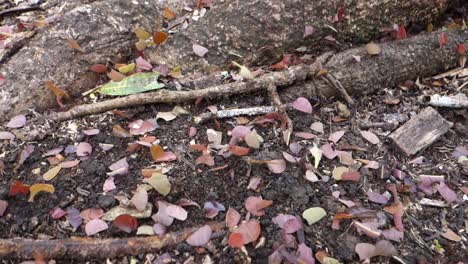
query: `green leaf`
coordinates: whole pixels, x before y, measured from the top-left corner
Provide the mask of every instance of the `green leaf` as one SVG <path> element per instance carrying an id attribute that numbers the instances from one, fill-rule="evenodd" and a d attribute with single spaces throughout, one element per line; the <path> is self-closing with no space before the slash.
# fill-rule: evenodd
<path id="1" fill-rule="evenodd" d="M 311 207 L 303 212 L 302 216 L 308 223 L 310 225 L 315 223 L 322 219 L 322 218 L 326 216 L 326 212 L 323 208 L 319 207 Z"/>
<path id="2" fill-rule="evenodd" d="M 119 82 L 110 82 L 106 84 L 99 88 L 98 92 L 102 94 L 116 96 L 135 94 L 158 89 L 162 88 L 166 85 L 157 82 L 159 75 L 158 73 L 151 72 L 149 73 L 141 73 L 135 74 L 125 78 Z"/>

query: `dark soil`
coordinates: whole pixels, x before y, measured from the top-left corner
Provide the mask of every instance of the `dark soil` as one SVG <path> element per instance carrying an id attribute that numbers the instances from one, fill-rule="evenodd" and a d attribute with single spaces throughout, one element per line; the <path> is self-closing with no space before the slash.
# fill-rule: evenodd
<path id="1" fill-rule="evenodd" d="M 253 263 L 268 263 L 268 257 L 280 240 L 280 230 L 270 219 L 281 213 L 301 216 L 305 208 L 322 206 L 328 214 L 326 218 L 311 226 L 305 225 L 305 243 L 315 251 L 324 250 L 331 256 L 345 263 L 358 262 L 359 258 L 354 250 L 355 244 L 362 242 L 376 243 L 364 235 L 359 235 L 349 221 L 343 221 L 340 230 L 331 229 L 331 219 L 335 212 L 343 212 L 347 208 L 332 196 L 332 191 L 340 190 L 342 199 L 354 201 L 357 205 L 383 212 L 383 206 L 367 201 L 366 191 L 370 189 L 383 193 L 387 183 L 401 183 L 390 174 L 394 165 L 413 176 L 422 174 L 445 175 L 447 184 L 460 198 L 464 195 L 458 188 L 467 185 L 467 176 L 451 154 L 455 146 L 467 146 L 467 110 L 438 109 L 441 114 L 456 125 L 438 141 L 419 154 L 430 160 L 423 165 L 410 165 L 407 159 L 385 139 L 387 135 L 423 107 L 415 101 L 419 91 L 408 92 L 397 88 L 361 97 L 350 118 L 340 124 L 331 121 L 336 114 L 335 108 L 336 100 L 309 98 L 314 105 L 314 112 L 310 116 L 295 110 L 287 111 L 294 123 L 295 131 L 312 132 L 309 127 L 312 122 L 321 121 L 326 131 L 315 142 L 325 143 L 330 133 L 340 130 L 347 131 L 337 146 L 354 145 L 366 148 L 366 151 L 353 151 L 353 158 L 379 161 L 385 171 L 360 168 L 361 182 L 334 181 L 311 183 L 304 178 L 304 169 L 301 165 L 288 163 L 286 172 L 279 174 L 272 174 L 265 165 L 252 165 L 249 174 L 249 164 L 242 158 L 234 156 L 227 158 L 215 156 L 216 166 L 228 165 L 225 169 L 210 173 L 205 165 L 199 165 L 195 172 L 182 161 L 173 162 L 173 168 L 168 173 L 172 186 L 171 193 L 165 198 L 154 191 L 150 191 L 150 202 L 154 204 L 158 199 L 174 203 L 182 198 L 188 198 L 203 206 L 204 202 L 211 200 L 221 202 L 226 208 L 233 207 L 245 216 L 244 200 L 253 195 L 274 201 L 259 220 L 262 228 L 261 236 L 266 238 L 265 245 L 255 250 L 252 244 L 245 246 Z M 54 207 L 83 209 L 100 207 L 106 211 L 119 203 L 112 195 L 125 194 L 130 198 L 138 185 L 142 182 L 141 169 L 151 167 L 154 163 L 147 148 L 143 147 L 135 153 L 129 153 L 126 147 L 138 137 L 120 138 L 112 135 L 112 126 L 118 124 L 126 128 L 129 122 L 139 119 L 155 118 L 157 111 L 170 111 L 173 106 L 155 105 L 125 110 L 126 114 L 134 114 L 130 121 L 109 113 L 63 123 L 47 129 L 49 133 L 41 140 L 28 143 L 36 146 L 33 153 L 15 173 L 14 168 L 17 155 L 26 143 L 22 140 L 0 143 L 0 152 L 6 165 L 5 175 L 0 176 L 0 198 L 9 202 L 5 215 L 0 218 L 0 238 L 67 238 L 73 236 L 86 236 L 83 224 L 74 232 L 64 219 L 53 220 L 49 214 Z M 466 257 L 466 202 L 447 208 L 432 207 L 418 204 L 424 194 L 420 192 L 399 192 L 400 198 L 407 209 L 403 219 L 406 235 L 401 243 L 392 242 L 398 250 L 398 257 L 406 263 L 416 263 L 423 258 L 429 263 L 457 263 Z M 26 184 L 44 182 L 41 175 L 49 169 L 47 159 L 41 154 L 53 148 L 70 145 L 87 140 L 93 147 L 93 152 L 89 159 L 70 169 L 64 169 L 49 183 L 55 186 L 55 194 L 40 193 L 33 203 L 29 203 L 26 196 L 7 197 L 11 182 L 16 179 Z M 203 125 L 194 125 L 192 117 L 203 112 L 208 104 L 205 100 L 198 107 L 191 104 L 182 106 L 192 113 L 169 122 L 159 121 L 160 128 L 148 134 L 158 137 L 161 146 L 172 145 L 179 149 L 185 158 L 193 163 L 200 154 L 189 149 L 188 128 L 193 125 L 199 130 L 194 140 L 201 144 L 207 143 L 206 129 L 211 128 L 223 132 L 223 143 L 227 143 L 230 137 L 226 135 L 235 125 L 235 119 L 218 120 L 220 129 L 212 120 Z M 245 257 L 241 251 L 226 247 L 225 235 L 211 240 L 215 246 L 209 250 L 198 250 L 185 243 L 152 254 L 136 256 L 141 262 L 166 252 L 179 264 L 193 255 L 195 263 L 201 263 L 204 256 L 209 254 L 214 263 L 241 263 Z M 259 150 L 252 149 L 247 157 L 262 160 L 282 158 L 281 151 L 289 151 L 283 142 L 278 126 L 256 126 L 257 132 L 265 139 Z M 116 190 L 103 194 L 102 187 L 110 164 L 126 156 L 131 167 L 128 175 L 116 177 Z M 263 93 L 248 96 L 225 98 L 215 104 L 219 107 L 236 108 L 270 104 Z M 186 221 L 174 221 L 170 231 L 202 225 L 208 221 L 202 208 L 186 207 L 190 215 Z M 373 146 L 360 136 L 359 129 L 366 130 L 371 129 L 384 144 Z M 331 170 L 340 163 L 337 158 L 331 161 L 323 157 L 318 171 L 331 177 Z M 454 242 L 439 236 L 444 224 L 464 238 L 460 242 Z M 109 223 L 110 228 L 96 236 L 102 238 L 133 236 L 120 231 Z M 101 132 L 95 136 L 86 136 L 79 132 L 75 133 L 66 128 L 73 123 L 78 124 L 78 131 L 90 128 L 99 128 Z M 262 176 L 262 182 L 257 191 L 247 190 L 250 176 Z M 305 157 L 314 140 L 305 140 L 292 136 L 292 142 L 300 142 L 304 147 L 300 154 Z M 399 124 L 371 127 L 392 115 L 399 118 Z M 383 99 L 391 96 L 402 101 L 396 105 L 383 104 Z M 384 228 L 393 226 L 392 215 L 384 213 Z M 433 245 L 435 238 L 446 251 L 441 255 L 435 251 Z M 99 143 L 115 144 L 112 150 L 104 152 L 98 147 Z M 31 125 L 18 131 L 26 135 L 37 128 Z M 153 219 L 139 219 L 138 224 L 154 225 Z M 376 262 L 399 262 L 389 258 L 372 258 Z M 83 260 L 57 260 L 57 263 L 84 263 Z M 127 256 L 112 263 L 128 263 L 131 257 Z M 222 212 L 213 220 L 224 221 L 226 212 Z M 41 167 L 41 174 L 35 175 L 31 171 Z M 78 188 L 88 191 L 89 195 L 79 194 Z M 1 263 L 17 263 L 17 260 L 2 260 Z M 103 260 L 90 260 L 86 263 L 103 263 Z M 436 194 L 429 198 L 441 200 L 440 195 Z M 66 159 L 74 159 L 76 154 L 70 154 Z"/>

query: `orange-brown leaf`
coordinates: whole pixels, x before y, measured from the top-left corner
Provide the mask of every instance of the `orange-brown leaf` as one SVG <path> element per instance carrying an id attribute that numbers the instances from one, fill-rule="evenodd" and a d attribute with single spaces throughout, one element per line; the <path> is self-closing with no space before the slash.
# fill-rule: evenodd
<path id="1" fill-rule="evenodd" d="M 160 159 L 164 155 L 164 151 L 162 147 L 158 145 L 152 145 L 150 148 L 151 154 L 153 159 L 156 160 Z"/>
<path id="2" fill-rule="evenodd" d="M 164 42 L 167 38 L 167 33 L 160 31 L 153 33 L 153 42 L 156 44 L 160 44 Z"/>
<path id="3" fill-rule="evenodd" d="M 83 53 L 85 52 L 83 48 L 74 40 L 70 38 L 66 38 L 66 40 L 70 48 L 74 49 Z"/>
<path id="4" fill-rule="evenodd" d="M 107 73 L 107 76 L 113 81 L 117 82 L 123 80 L 126 76 L 121 73 L 116 71 L 113 69 L 111 69 L 111 71 Z"/>
<path id="5" fill-rule="evenodd" d="M 68 93 L 62 89 L 59 88 L 54 85 L 51 81 L 48 80 L 44 81 L 44 82 L 48 88 L 52 91 L 57 98 L 69 99 L 70 97 Z"/>
<path id="6" fill-rule="evenodd" d="M 38 183 L 40 184 L 35 184 L 31 185 L 29 189 L 30 193 L 30 196 L 28 200 L 30 202 L 34 202 L 34 199 L 36 195 L 40 192 L 45 192 L 54 193 L 55 189 L 53 185 L 48 184 L 44 184 Z"/>
<path id="7" fill-rule="evenodd" d="M 169 20 L 174 19 L 176 16 L 176 14 L 171 10 L 167 7 L 164 7 L 162 14 L 163 17 Z"/>
<path id="8" fill-rule="evenodd" d="M 232 145 L 228 145 L 230 146 L 228 148 L 231 153 L 237 156 L 244 156 L 248 154 L 250 149 L 249 148 Z"/>
<path id="9" fill-rule="evenodd" d="M 105 65 L 101 64 L 95 64 L 90 67 L 90 69 L 91 71 L 99 74 L 103 74 L 107 72 L 107 67 Z"/>

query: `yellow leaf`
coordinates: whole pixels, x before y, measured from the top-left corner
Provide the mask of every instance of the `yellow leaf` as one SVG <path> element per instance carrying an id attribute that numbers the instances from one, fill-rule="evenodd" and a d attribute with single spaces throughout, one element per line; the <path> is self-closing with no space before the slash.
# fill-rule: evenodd
<path id="1" fill-rule="evenodd" d="M 44 174 L 43 177 L 44 180 L 49 181 L 56 177 L 60 171 L 61 170 L 61 166 L 59 165 L 57 166 L 56 166 L 51 169 Z"/>
<path id="2" fill-rule="evenodd" d="M 135 63 L 133 63 L 123 66 L 119 67 L 118 70 L 120 73 L 124 74 L 134 71 L 135 67 Z"/>
<path id="3" fill-rule="evenodd" d="M 164 151 L 162 147 L 158 145 L 154 145 L 150 147 L 151 154 L 153 159 L 156 160 L 164 156 Z"/>
<path id="4" fill-rule="evenodd" d="M 54 193 L 55 189 L 53 185 L 47 184 L 34 184 L 30 186 L 30 196 L 28 201 L 30 202 L 34 202 L 34 199 L 37 194 L 42 191 L 43 192 L 45 192 Z"/>
<path id="5" fill-rule="evenodd" d="M 143 51 L 147 46 L 147 44 L 145 40 L 141 40 L 141 38 L 139 41 L 135 43 L 135 46 L 138 51 Z"/>
<path id="6" fill-rule="evenodd" d="M 163 17 L 169 20 L 174 19 L 176 16 L 176 14 L 171 10 L 167 7 L 164 7 L 162 14 Z"/>
<path id="7" fill-rule="evenodd" d="M 66 38 L 66 40 L 68 44 L 71 48 L 81 52 L 84 53 L 84 51 L 78 43 L 74 40 L 70 38 Z"/>
<path id="8" fill-rule="evenodd" d="M 133 29 L 135 30 L 133 31 L 139 40 L 146 40 L 151 37 L 151 34 L 144 30 L 140 28 L 135 28 L 137 29 Z"/>
<path id="9" fill-rule="evenodd" d="M 169 194 L 170 192 L 171 186 L 169 181 L 166 175 L 161 173 L 153 173 L 151 177 L 149 178 L 144 179 L 144 181 L 150 184 L 156 191 L 165 196 Z"/>
<path id="10" fill-rule="evenodd" d="M 248 68 L 234 61 L 231 62 L 240 69 L 240 70 L 239 74 L 245 79 L 254 79 L 254 76 Z"/>

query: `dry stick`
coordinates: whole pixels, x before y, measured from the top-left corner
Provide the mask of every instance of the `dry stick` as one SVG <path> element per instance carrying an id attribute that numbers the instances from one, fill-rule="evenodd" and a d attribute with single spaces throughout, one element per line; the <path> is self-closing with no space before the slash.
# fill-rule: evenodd
<path id="1" fill-rule="evenodd" d="M 161 237 L 155 236 L 126 238 L 98 239 L 88 237 L 52 240 L 38 240 L 18 238 L 12 239 L 0 239 L 0 258 L 9 258 L 31 259 L 35 256 L 40 256 L 51 259 L 57 258 L 68 259 L 112 258 L 124 255 L 135 255 L 152 252 L 157 252 L 165 247 L 173 246 L 184 241 L 194 232 L 199 228 L 188 228 L 181 231 L 169 233 Z M 219 231 L 225 227 L 223 222 L 214 222 L 209 224 L 214 232 Z"/>
<path id="2" fill-rule="evenodd" d="M 354 101 L 350 96 L 347 91 L 340 82 L 340 81 L 335 78 L 331 73 L 328 73 L 322 76 L 331 86 L 332 86 L 339 92 L 348 105 L 354 105 Z"/>
<path id="3" fill-rule="evenodd" d="M 101 113 L 115 109 L 155 103 L 177 103 L 191 101 L 195 100 L 200 97 L 211 98 L 249 93 L 268 89 L 267 85 L 271 83 L 277 86 L 286 86 L 298 81 L 303 81 L 320 69 L 321 65 L 321 60 L 317 58 L 317 61 L 310 65 L 300 65 L 291 67 L 286 70 L 279 72 L 273 72 L 245 82 L 237 82 L 220 85 L 216 85 L 208 88 L 188 91 L 174 91 L 162 90 L 155 92 L 137 94 L 110 100 L 84 105 L 75 106 L 68 111 L 50 114 L 47 118 L 52 121 L 60 122 L 78 117 Z"/>
<path id="4" fill-rule="evenodd" d="M 293 125 L 292 121 L 287 114 L 285 106 L 282 103 L 280 99 L 279 95 L 277 91 L 277 87 L 272 83 L 270 83 L 267 88 L 271 98 L 273 104 L 278 111 L 280 113 L 284 115 L 286 119 L 287 127 L 285 131 L 283 131 L 284 139 L 286 145 L 289 145 L 289 141 L 293 131 Z"/>
<path id="5" fill-rule="evenodd" d="M 243 108 L 227 109 L 218 111 L 215 113 L 210 112 L 204 113 L 198 116 L 194 117 L 194 122 L 198 124 L 200 124 L 212 119 L 217 118 L 221 119 L 224 118 L 228 118 L 242 116 L 250 116 L 267 114 L 272 112 L 276 109 L 272 106 L 260 106 L 258 107 Z"/>

